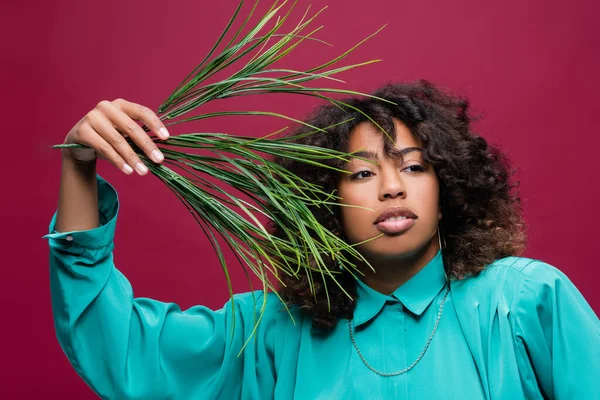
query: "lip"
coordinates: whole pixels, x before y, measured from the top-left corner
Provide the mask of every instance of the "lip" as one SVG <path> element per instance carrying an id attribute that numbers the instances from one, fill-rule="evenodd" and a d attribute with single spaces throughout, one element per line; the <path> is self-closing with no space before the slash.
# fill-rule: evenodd
<path id="1" fill-rule="evenodd" d="M 394 207 L 389 207 L 382 211 L 379 215 L 374 222 L 374 224 L 378 224 L 388 218 L 402 216 L 413 219 L 418 219 L 417 215 L 410 209 L 404 206 L 392 206 Z"/>
<path id="2" fill-rule="evenodd" d="M 386 234 L 398 234 L 406 231 L 413 226 L 416 219 L 418 218 L 414 212 L 408 208 L 403 206 L 394 206 L 386 209 L 378 216 L 374 223 L 374 224 L 378 230 Z M 407 217 L 404 220 L 392 221 L 386 219 L 393 217 L 398 217 L 400 216 Z"/>

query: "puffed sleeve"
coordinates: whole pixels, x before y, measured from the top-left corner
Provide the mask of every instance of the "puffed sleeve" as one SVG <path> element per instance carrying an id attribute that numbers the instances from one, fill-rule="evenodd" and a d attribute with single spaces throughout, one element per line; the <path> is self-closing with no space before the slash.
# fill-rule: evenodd
<path id="1" fill-rule="evenodd" d="M 551 399 L 600 399 L 600 390 L 597 385 L 600 375 L 600 322 L 588 303 L 567 276 L 552 266 L 540 261 L 534 261 L 523 270 L 524 278 L 520 287 L 516 304 L 516 339 L 520 354 L 521 370 L 525 372 L 525 379 L 539 384 L 544 393 Z"/>
<path id="2" fill-rule="evenodd" d="M 50 252 L 50 279 L 53 315 L 58 341 L 76 371 L 99 396 L 110 399 L 201 399 L 268 398 L 262 391 L 274 388 L 273 346 L 270 338 L 277 334 L 272 317 L 278 308 L 270 300 L 258 329 L 239 358 L 238 353 L 252 332 L 265 295 L 259 291 L 234 296 L 235 311 L 232 315 L 232 303 L 228 302 L 221 310 L 213 311 L 201 305 L 182 311 L 176 304 L 161 302 L 146 298 L 134 298 L 131 284 L 113 263 L 114 235 L 119 206 L 117 194 L 113 187 L 97 175 L 101 226 L 89 231 L 55 232 L 56 212 L 52 219 L 48 236 Z M 272 293 L 267 299 L 278 299 Z"/>

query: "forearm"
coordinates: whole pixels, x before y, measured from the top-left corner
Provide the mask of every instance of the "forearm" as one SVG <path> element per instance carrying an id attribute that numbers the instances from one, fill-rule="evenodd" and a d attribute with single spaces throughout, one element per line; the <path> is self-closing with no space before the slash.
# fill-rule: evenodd
<path id="1" fill-rule="evenodd" d="M 79 163 L 67 156 L 63 156 L 62 160 L 62 170 L 56 224 L 55 229 L 59 232 L 63 232 L 79 230 L 86 230 L 96 228 L 100 226 L 98 201 L 98 196 L 96 172 L 96 162 L 86 163 L 88 164 Z"/>

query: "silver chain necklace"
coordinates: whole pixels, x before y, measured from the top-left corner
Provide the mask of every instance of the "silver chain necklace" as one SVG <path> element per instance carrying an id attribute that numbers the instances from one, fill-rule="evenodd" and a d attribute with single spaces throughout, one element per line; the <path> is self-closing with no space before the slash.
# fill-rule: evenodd
<path id="1" fill-rule="evenodd" d="M 424 355 L 428 348 L 434 336 L 436 331 L 442 314 L 445 301 L 450 290 L 450 286 L 447 281 L 444 286 L 447 286 L 444 296 L 440 305 L 433 330 L 427 341 L 426 345 L 420 354 L 417 358 L 411 365 L 400 371 L 389 373 L 384 373 L 377 370 L 368 363 L 362 354 L 359 348 L 356 343 L 354 336 L 351 321 L 353 320 L 348 320 L 348 324 L 349 332 L 352 343 L 358 354 L 358 355 L 367 368 L 376 374 L 385 377 L 390 377 L 400 375 L 405 373 L 414 367 L 421 359 Z"/>

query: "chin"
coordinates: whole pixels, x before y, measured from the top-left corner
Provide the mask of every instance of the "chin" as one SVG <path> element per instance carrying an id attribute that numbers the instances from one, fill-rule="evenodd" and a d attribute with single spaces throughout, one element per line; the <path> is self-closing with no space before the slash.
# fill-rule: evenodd
<path id="1" fill-rule="evenodd" d="M 400 235 L 396 236 L 383 236 L 356 248 L 366 257 L 369 258 L 403 258 L 411 256 L 423 251 L 428 247 L 428 243 L 419 242 L 410 240 L 404 235 Z"/>

